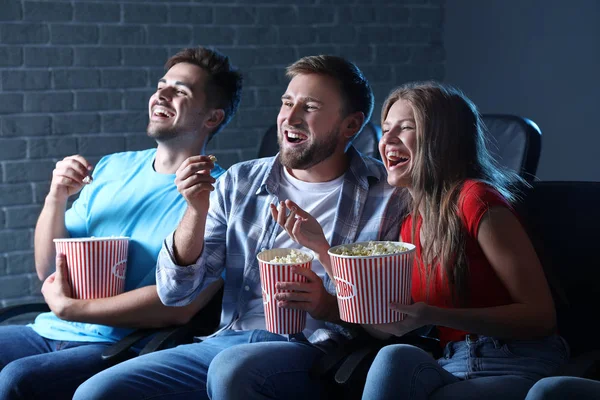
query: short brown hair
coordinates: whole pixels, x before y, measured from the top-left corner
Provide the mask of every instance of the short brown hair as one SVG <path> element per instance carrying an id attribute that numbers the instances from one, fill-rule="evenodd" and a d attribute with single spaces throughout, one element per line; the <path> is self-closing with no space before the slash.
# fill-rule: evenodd
<path id="1" fill-rule="evenodd" d="M 362 72 L 355 64 L 341 57 L 329 55 L 305 56 L 286 68 L 286 74 L 290 79 L 301 74 L 323 74 L 331 77 L 339 83 L 344 104 L 344 113 L 349 114 L 356 112 L 362 112 L 364 115 L 363 127 L 369 120 L 373 111 L 374 97 L 370 85 Z"/>
<path id="2" fill-rule="evenodd" d="M 183 49 L 168 59 L 165 65 L 165 69 L 168 70 L 175 65 L 179 63 L 188 63 L 201 67 L 208 75 L 205 91 L 207 95 L 207 100 L 212 107 L 217 107 L 224 110 L 224 118 L 221 124 L 211 133 L 210 139 L 225 126 L 226 126 L 238 109 L 241 96 L 243 78 L 239 71 L 231 65 L 229 58 L 216 50 L 199 46 L 195 48 L 187 48 Z"/>

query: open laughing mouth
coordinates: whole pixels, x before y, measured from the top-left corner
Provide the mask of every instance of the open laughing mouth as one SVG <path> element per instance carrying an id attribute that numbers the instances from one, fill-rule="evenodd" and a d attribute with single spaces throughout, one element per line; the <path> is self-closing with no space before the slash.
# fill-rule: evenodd
<path id="1" fill-rule="evenodd" d="M 152 119 L 155 120 L 164 120 L 172 118 L 176 115 L 174 112 L 162 106 L 155 106 L 152 111 Z"/>
<path id="2" fill-rule="evenodd" d="M 386 154 L 387 163 L 390 170 L 401 167 L 408 164 L 410 160 L 410 156 L 406 154 L 401 153 L 398 151 L 388 151 Z"/>
<path id="3" fill-rule="evenodd" d="M 298 144 L 302 143 L 306 141 L 308 137 L 303 133 L 297 131 L 293 131 L 285 130 L 284 135 L 286 142 L 293 144 Z"/>

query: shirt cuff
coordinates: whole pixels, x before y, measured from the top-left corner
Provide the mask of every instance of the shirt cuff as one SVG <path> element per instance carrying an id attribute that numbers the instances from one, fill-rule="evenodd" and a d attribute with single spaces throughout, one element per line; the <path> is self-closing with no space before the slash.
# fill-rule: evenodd
<path id="1" fill-rule="evenodd" d="M 175 261 L 173 248 L 174 236 L 174 231 L 164 241 L 158 256 L 156 271 L 156 280 L 158 296 L 163 304 L 167 306 L 184 306 L 190 304 L 204 286 L 209 283 L 203 282 L 206 272 L 203 260 L 204 251 L 194 264 L 187 266 L 178 265 Z"/>

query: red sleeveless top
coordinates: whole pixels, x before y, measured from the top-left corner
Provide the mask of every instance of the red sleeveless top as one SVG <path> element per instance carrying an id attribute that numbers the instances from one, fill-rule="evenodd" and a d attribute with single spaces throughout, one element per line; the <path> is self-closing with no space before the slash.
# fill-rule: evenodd
<path id="1" fill-rule="evenodd" d="M 512 303 L 511 297 L 491 266 L 478 243 L 477 238 L 480 221 L 485 214 L 491 207 L 505 207 L 514 212 L 511 206 L 502 195 L 490 186 L 479 181 L 467 180 L 462 187 L 458 202 L 460 215 L 466 232 L 466 244 L 465 248 L 469 269 L 469 279 L 468 283 L 470 294 L 464 308 L 480 308 L 506 305 Z M 416 256 L 412 276 L 412 297 L 414 302 L 424 302 L 431 305 L 443 308 L 457 308 L 453 304 L 451 291 L 439 268 L 430 282 L 431 287 L 428 294 L 427 285 L 427 280 L 423 272 L 421 261 L 422 248 L 419 233 L 423 219 L 419 217 L 414 242 L 416 249 Z M 465 339 L 466 332 L 450 328 L 438 326 L 442 346 L 451 341 L 460 341 Z M 412 226 L 412 219 L 410 215 L 402 222 L 401 235 L 405 242 L 411 242 Z"/>

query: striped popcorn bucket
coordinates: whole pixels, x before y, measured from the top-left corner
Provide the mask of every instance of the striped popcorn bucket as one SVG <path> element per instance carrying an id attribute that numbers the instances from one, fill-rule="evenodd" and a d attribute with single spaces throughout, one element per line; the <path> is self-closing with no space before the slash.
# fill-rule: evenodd
<path id="1" fill-rule="evenodd" d="M 276 289 L 276 282 L 306 282 L 306 279 L 302 276 L 292 273 L 291 267 L 295 266 L 310 269 L 312 264 L 313 255 L 307 252 L 296 250 L 309 258 L 308 261 L 296 263 L 288 263 L 284 264 L 270 261 L 277 257 L 285 257 L 291 253 L 291 249 L 271 249 L 260 252 L 257 256 L 259 263 L 259 267 L 263 299 L 264 310 L 267 330 L 273 333 L 282 334 L 291 334 L 303 331 L 306 325 L 306 311 L 281 308 L 277 306 L 277 301 L 275 298 L 275 294 L 288 291 Z"/>
<path id="2" fill-rule="evenodd" d="M 336 287 L 337 300 L 341 319 L 347 322 L 363 324 L 378 324 L 395 322 L 403 319 L 404 315 L 389 308 L 390 302 L 405 304 L 411 304 L 411 280 L 415 246 L 409 243 L 393 242 L 387 242 L 403 246 L 409 250 L 394 254 L 370 256 L 354 256 L 335 254 L 335 250 L 348 245 L 332 247 L 329 251 Z M 352 245 L 366 245 L 370 242 L 360 242 Z"/>
<path id="3" fill-rule="evenodd" d="M 72 288 L 73 299 L 94 299 L 114 296 L 123 293 L 125 283 L 129 238 L 125 237 L 99 237 L 97 238 L 76 238 L 54 239 L 57 253 L 62 253 L 66 255 L 68 275 L 68 280 Z"/>

